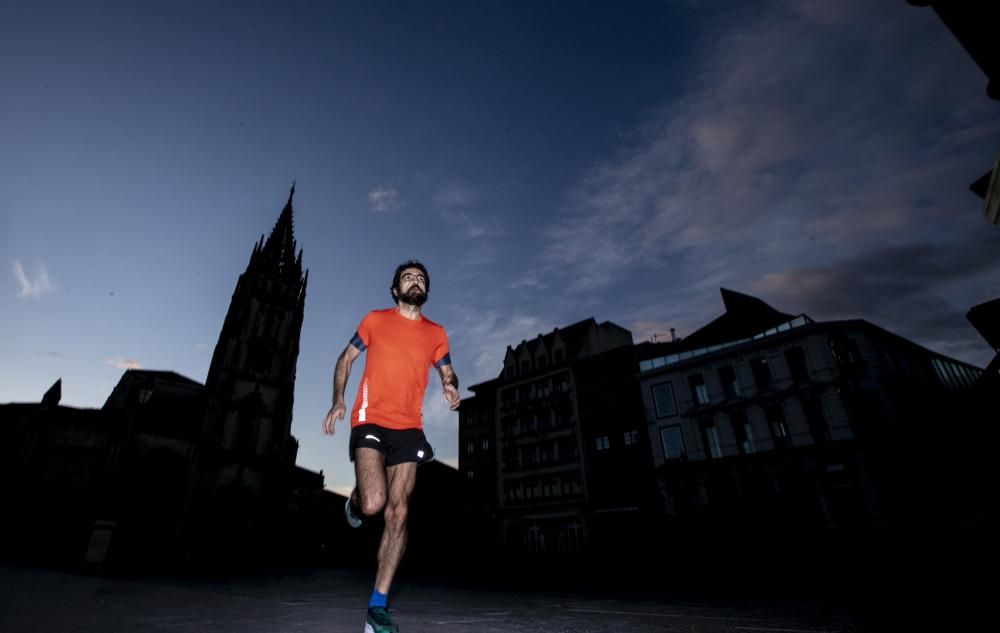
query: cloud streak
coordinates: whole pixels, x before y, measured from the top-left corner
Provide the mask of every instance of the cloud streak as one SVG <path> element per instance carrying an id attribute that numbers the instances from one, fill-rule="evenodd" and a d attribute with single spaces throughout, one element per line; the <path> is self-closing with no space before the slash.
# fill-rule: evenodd
<path id="1" fill-rule="evenodd" d="M 873 249 L 824 266 L 797 268 L 766 274 L 754 283 L 753 289 L 780 307 L 792 306 L 815 317 L 842 319 L 859 317 L 858 306 L 865 305 L 863 318 L 883 326 L 890 324 L 894 332 L 942 352 L 986 365 L 993 353 L 965 318 L 965 314 L 972 304 L 1000 295 L 1000 279 L 982 264 L 995 254 L 995 237 L 985 233 L 958 249 L 943 249 L 928 243 Z"/>
<path id="2" fill-rule="evenodd" d="M 118 368 L 127 370 L 134 369 L 142 369 L 141 365 L 138 361 L 131 359 L 127 359 L 120 356 L 119 357 L 106 359 L 104 363 Z"/>
<path id="3" fill-rule="evenodd" d="M 460 377 L 464 389 L 471 385 L 495 378 L 500 374 L 507 345 L 515 346 L 522 341 L 550 331 L 555 327 L 541 317 L 528 314 L 512 314 L 500 309 L 477 309 L 462 306 L 454 309 L 455 321 L 448 329 L 450 345 L 455 351 L 453 358 L 458 359 L 464 366 L 456 365 L 456 372 L 462 372 Z"/>
<path id="4" fill-rule="evenodd" d="M 399 195 L 397 189 L 390 187 L 377 187 L 369 192 L 368 197 L 371 210 L 375 212 L 387 212 L 392 211 L 400 206 Z"/>
<path id="5" fill-rule="evenodd" d="M 810 285 L 837 293 L 838 315 L 886 317 L 882 326 L 912 332 L 918 329 L 899 314 L 871 309 L 875 287 L 885 302 L 921 306 L 931 321 L 942 323 L 973 302 L 974 290 L 952 271 L 946 253 L 965 251 L 968 269 L 1000 274 L 1000 263 L 982 249 L 978 202 L 965 187 L 988 166 L 1000 128 L 972 64 L 952 43 L 940 22 L 908 6 L 855 3 L 767 3 L 756 13 L 736 14 L 707 41 L 705 61 L 688 90 L 633 131 L 616 157 L 595 164 L 568 194 L 560 219 L 542 231 L 548 243 L 542 259 L 546 271 L 573 270 L 562 286 L 575 293 L 607 291 L 635 279 L 656 279 L 648 296 L 633 295 L 635 305 L 662 303 L 663 294 L 683 297 L 692 312 L 704 306 L 704 321 L 718 314 L 717 287 L 758 288 L 790 300 L 784 308 L 795 313 L 820 304 Z M 963 346 L 959 323 L 936 343 L 955 350 Z M 664 320 L 643 309 L 631 319 L 637 324 Z M 859 273 L 864 265 L 882 268 L 878 279 Z M 899 258 L 896 266 L 880 266 L 880 257 Z M 885 41 L 904 43 L 887 55 Z"/>
<path id="6" fill-rule="evenodd" d="M 39 266 L 34 278 L 29 278 L 24 269 L 20 261 L 15 261 L 13 267 L 13 272 L 19 286 L 19 290 L 18 294 L 19 298 L 38 299 L 47 294 L 52 293 L 55 289 L 43 264 Z"/>
<path id="7" fill-rule="evenodd" d="M 457 231 L 461 237 L 468 239 L 488 238 L 495 238 L 503 234 L 494 221 L 484 221 L 480 207 L 482 196 L 466 184 L 459 182 L 450 182 L 437 188 L 432 195 L 432 204 L 438 211 L 443 219 Z"/>

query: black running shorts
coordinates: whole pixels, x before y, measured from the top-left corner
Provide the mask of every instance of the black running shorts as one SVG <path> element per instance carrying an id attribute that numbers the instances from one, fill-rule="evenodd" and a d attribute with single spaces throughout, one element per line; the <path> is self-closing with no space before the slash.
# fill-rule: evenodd
<path id="1" fill-rule="evenodd" d="M 386 467 L 408 462 L 424 463 L 430 461 L 434 458 L 434 452 L 421 429 L 394 430 L 379 426 L 377 424 L 365 423 L 352 428 L 349 444 L 349 455 L 352 463 L 355 459 L 355 450 L 360 447 L 374 448 L 384 455 Z"/>

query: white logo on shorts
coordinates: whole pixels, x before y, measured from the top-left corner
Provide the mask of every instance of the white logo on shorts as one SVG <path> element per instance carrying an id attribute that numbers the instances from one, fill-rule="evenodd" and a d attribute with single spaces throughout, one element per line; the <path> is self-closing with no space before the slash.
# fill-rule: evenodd
<path id="1" fill-rule="evenodd" d="M 420 450 L 417 453 L 417 457 L 419 458 L 423 458 L 424 456 L 424 451 Z"/>
<path id="2" fill-rule="evenodd" d="M 381 441 L 379 438 L 371 434 L 367 434 L 364 439 L 372 439 L 380 443 Z"/>

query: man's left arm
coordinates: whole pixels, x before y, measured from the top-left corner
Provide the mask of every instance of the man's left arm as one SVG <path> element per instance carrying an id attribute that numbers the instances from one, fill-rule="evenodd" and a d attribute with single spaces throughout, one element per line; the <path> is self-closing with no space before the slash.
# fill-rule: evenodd
<path id="1" fill-rule="evenodd" d="M 442 384 L 445 398 L 448 402 L 451 410 L 456 410 L 460 403 L 460 395 L 458 389 L 459 385 L 457 376 L 454 371 L 450 363 L 450 359 L 447 355 L 443 360 L 435 365 L 438 371 Z"/>

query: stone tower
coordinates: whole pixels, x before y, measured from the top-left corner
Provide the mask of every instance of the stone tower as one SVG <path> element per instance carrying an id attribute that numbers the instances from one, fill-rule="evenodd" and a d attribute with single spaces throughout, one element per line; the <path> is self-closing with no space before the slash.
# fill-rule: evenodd
<path id="1" fill-rule="evenodd" d="M 211 489 L 238 488 L 252 494 L 278 493 L 277 488 L 283 488 L 295 462 L 298 444 L 291 432 L 294 385 L 308 274 L 302 270 L 302 250 L 296 251 L 292 214 L 293 184 L 286 204 L 266 241 L 263 236 L 254 246 L 246 270 L 239 278 L 213 356 L 206 383 L 208 401 L 198 459 L 199 487 Z"/>

